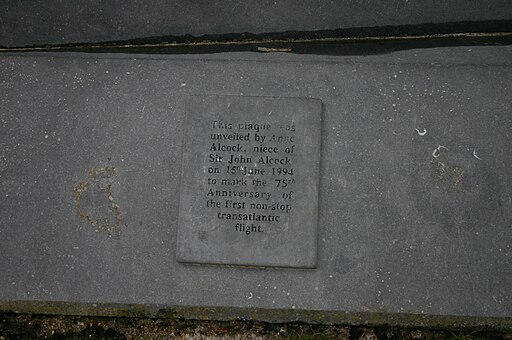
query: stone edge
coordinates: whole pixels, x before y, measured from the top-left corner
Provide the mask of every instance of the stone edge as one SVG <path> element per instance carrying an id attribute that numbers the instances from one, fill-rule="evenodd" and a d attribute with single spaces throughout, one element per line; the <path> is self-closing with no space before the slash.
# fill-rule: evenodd
<path id="1" fill-rule="evenodd" d="M 212 321 L 253 321 L 275 323 L 303 322 L 313 324 L 363 326 L 391 326 L 413 328 L 446 329 L 470 329 L 504 331 L 512 331 L 512 317 L 501 318 L 495 317 L 464 316 L 448 315 L 430 315 L 406 313 L 326 311 L 317 310 L 279 309 L 247 308 L 233 307 L 202 307 L 136 304 L 96 303 L 77 303 L 50 301 L 19 301 L 0 301 L 0 313 L 77 316 L 98 317 L 112 317 L 151 318 Z"/>

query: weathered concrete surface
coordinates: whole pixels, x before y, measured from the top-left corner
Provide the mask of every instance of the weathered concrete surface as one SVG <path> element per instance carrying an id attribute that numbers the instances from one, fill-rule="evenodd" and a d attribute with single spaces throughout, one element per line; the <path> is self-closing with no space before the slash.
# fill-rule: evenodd
<path id="1" fill-rule="evenodd" d="M 512 72 L 512 47 L 469 47 L 416 50 L 370 57 L 338 57 L 238 54 L 162 57 L 35 54 L 0 55 L 0 217 L 0 301 L 13 300 L 235 307 L 337 311 L 509 318 L 512 313 L 511 281 L 512 207 L 510 138 L 512 134 L 511 100 Z M 320 177 L 318 261 L 315 271 L 180 265 L 175 259 L 184 110 L 188 96 L 198 94 L 303 97 L 319 98 L 323 102 L 322 159 Z"/>
<path id="2" fill-rule="evenodd" d="M 512 6 L 509 0 L 490 0 L 485 2 L 473 0 L 438 1 L 430 0 L 355 1 L 351 0 L 314 2 L 286 0 L 275 1 L 271 0 L 249 1 L 225 0 L 221 2 L 206 1 L 158 0 L 149 2 L 140 0 L 110 1 L 106 2 L 97 0 L 77 2 L 57 0 L 3 1 L 0 5 L 0 46 L 9 47 L 15 46 L 104 42 L 161 36 L 208 35 L 242 33 L 246 32 L 253 33 L 329 30 L 363 27 L 412 25 L 418 24 L 481 21 L 512 20 Z"/>

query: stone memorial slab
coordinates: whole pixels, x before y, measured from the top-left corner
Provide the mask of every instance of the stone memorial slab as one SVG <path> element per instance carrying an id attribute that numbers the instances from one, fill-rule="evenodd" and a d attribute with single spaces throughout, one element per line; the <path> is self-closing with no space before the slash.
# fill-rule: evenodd
<path id="1" fill-rule="evenodd" d="M 199 263 L 313 268 L 316 264 L 319 166 L 320 158 L 321 101 L 315 99 L 229 96 L 192 96 L 188 102 L 184 141 L 177 255 L 178 261 Z"/>
<path id="2" fill-rule="evenodd" d="M 196 318 L 242 318 L 277 322 L 290 321 L 405 324 L 438 325 L 512 326 L 512 188 L 510 140 L 512 133 L 512 46 L 468 46 L 453 48 L 420 49 L 376 55 L 354 56 L 236 53 L 201 55 L 105 55 L 76 53 L 0 54 L 0 311 L 16 311 L 65 313 L 51 303 L 64 303 L 78 313 L 107 313 L 109 304 L 133 306 L 133 310 L 161 315 L 160 310 L 197 310 Z M 237 217 L 252 214 L 280 217 L 280 221 L 257 224 Z M 277 164 L 258 164 L 260 158 L 281 159 Z M 273 134 L 283 136 L 282 142 L 270 143 Z M 282 190 L 276 183 L 294 179 Z M 258 146 L 255 135 L 266 140 Z M 281 196 L 293 191 L 292 199 Z"/>

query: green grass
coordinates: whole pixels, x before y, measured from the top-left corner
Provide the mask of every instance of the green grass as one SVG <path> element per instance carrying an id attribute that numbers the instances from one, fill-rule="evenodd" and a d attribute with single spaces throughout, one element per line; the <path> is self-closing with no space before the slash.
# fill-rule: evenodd
<path id="1" fill-rule="evenodd" d="M 483 338 L 481 338 L 475 335 L 476 332 L 477 334 L 477 331 L 474 331 L 470 333 L 463 333 L 461 332 L 457 334 L 450 332 L 451 334 L 450 340 L 483 340 Z"/>

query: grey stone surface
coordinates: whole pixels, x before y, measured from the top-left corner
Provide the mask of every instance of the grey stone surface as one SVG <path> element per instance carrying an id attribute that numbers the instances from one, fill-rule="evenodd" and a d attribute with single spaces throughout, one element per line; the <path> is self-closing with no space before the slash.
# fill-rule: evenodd
<path id="1" fill-rule="evenodd" d="M 328 1 L 259 0 L 251 1 L 226 0 L 221 2 L 207 1 L 157 0 L 149 2 L 139 0 L 91 1 L 73 2 L 58 0 L 2 1 L 0 5 L 0 46 L 17 46 L 101 42 L 170 35 L 181 36 L 189 34 L 194 36 L 251 32 L 252 33 L 328 30 L 358 27 L 392 26 L 469 21 L 512 20 L 512 6 L 509 0 L 492 0 L 483 2 L 475 0 L 455 0 L 442 2 L 431 0 L 419 1 L 415 0 L 369 1 L 358 0 Z"/>
<path id="2" fill-rule="evenodd" d="M 508 317 L 512 314 L 511 295 L 512 193 L 510 139 L 512 135 L 511 99 L 512 73 L 512 48 L 508 46 L 427 49 L 365 57 L 339 57 L 239 54 L 163 57 L 35 54 L 0 55 L 0 300 L 12 300 L 158 304 L 163 305 L 287 308 L 355 312 L 377 312 Z M 186 105 L 189 95 L 227 95 L 319 98 L 323 105 L 321 146 L 317 269 L 296 270 L 183 265 L 177 262 L 176 251 Z"/>
<path id="3" fill-rule="evenodd" d="M 236 96 L 194 96 L 189 99 L 184 137 L 177 254 L 178 261 L 215 264 L 312 268 L 316 267 L 317 244 L 318 192 L 320 155 L 321 101 L 307 98 L 287 98 Z"/>

